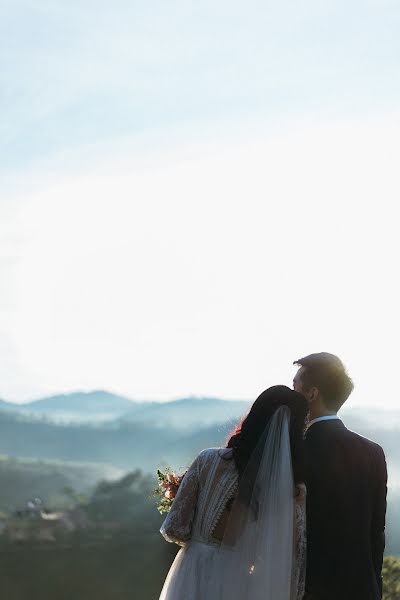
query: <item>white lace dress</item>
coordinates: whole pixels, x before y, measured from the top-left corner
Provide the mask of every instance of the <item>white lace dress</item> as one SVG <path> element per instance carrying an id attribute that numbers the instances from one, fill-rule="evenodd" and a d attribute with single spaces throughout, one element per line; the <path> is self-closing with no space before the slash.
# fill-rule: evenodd
<path id="1" fill-rule="evenodd" d="M 208 584 L 213 562 L 220 544 L 213 536 L 214 531 L 228 502 L 236 493 L 238 486 L 238 477 L 231 449 L 219 448 L 211 448 L 201 452 L 191 465 L 183 480 L 169 512 L 160 530 L 165 539 L 170 542 L 175 542 L 183 547 L 178 553 L 165 581 L 160 600 L 215 600 L 211 596 Z M 295 530 L 294 564 L 292 582 L 293 600 L 302 600 L 304 593 L 306 546 L 305 487 L 302 483 L 298 488 L 293 502 Z"/>

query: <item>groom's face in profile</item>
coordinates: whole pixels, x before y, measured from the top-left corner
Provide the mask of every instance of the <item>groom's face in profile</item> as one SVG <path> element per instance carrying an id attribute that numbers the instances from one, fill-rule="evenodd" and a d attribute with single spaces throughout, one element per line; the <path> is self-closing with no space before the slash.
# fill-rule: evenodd
<path id="1" fill-rule="evenodd" d="M 297 372 L 294 377 L 293 382 L 293 387 L 294 391 L 298 392 L 304 395 L 303 392 L 302 375 L 303 367 L 301 367 Z"/>
<path id="2" fill-rule="evenodd" d="M 294 391 L 301 393 L 307 400 L 309 404 L 313 399 L 314 391 L 315 387 L 310 389 L 304 386 L 303 381 L 304 367 L 300 367 L 293 380 L 293 387 Z"/>

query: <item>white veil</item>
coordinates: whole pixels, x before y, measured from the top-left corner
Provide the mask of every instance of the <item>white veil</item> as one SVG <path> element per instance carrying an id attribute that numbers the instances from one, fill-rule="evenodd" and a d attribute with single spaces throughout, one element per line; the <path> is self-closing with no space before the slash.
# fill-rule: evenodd
<path id="1" fill-rule="evenodd" d="M 294 515 L 294 486 L 289 432 L 290 410 L 287 406 L 280 406 L 270 420 L 253 453 L 240 480 L 238 493 L 233 504 L 223 540 L 213 567 L 213 576 L 209 578 L 210 592 L 206 597 L 221 600 L 290 600 L 292 592 L 291 588 L 293 561 Z"/>

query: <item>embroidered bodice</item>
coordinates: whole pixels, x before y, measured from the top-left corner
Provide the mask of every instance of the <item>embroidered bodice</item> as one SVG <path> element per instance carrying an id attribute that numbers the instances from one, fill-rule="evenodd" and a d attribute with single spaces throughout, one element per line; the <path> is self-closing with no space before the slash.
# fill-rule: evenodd
<path id="1" fill-rule="evenodd" d="M 185 475 L 180 486 L 169 513 L 161 528 L 161 533 L 167 540 L 182 545 L 191 539 L 196 539 L 210 543 L 215 543 L 212 537 L 212 533 L 227 502 L 236 492 L 238 481 L 237 473 L 230 449 L 211 448 L 203 451 L 199 454 Z"/>
<path id="2" fill-rule="evenodd" d="M 211 448 L 200 452 L 185 475 L 169 512 L 161 527 L 161 533 L 167 541 L 176 543 L 182 546 L 191 540 L 197 540 L 209 544 L 219 544 L 213 536 L 214 530 L 226 506 L 235 495 L 238 487 L 238 476 L 231 448 Z M 297 487 L 297 494 L 294 498 L 294 517 L 295 537 L 293 583 L 293 588 L 296 592 L 293 600 L 299 600 L 303 597 L 305 580 L 306 537 L 305 528 L 305 503 L 306 491 L 303 483 Z"/>

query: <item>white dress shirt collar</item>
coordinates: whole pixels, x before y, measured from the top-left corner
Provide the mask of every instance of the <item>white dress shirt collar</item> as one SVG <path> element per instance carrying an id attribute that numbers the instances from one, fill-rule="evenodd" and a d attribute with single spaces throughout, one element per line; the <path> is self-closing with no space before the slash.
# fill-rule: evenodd
<path id="1" fill-rule="evenodd" d="M 329 416 L 324 416 L 318 417 L 314 419 L 308 423 L 307 430 L 313 425 L 318 422 L 332 420 L 342 420 L 336 415 L 327 415 Z"/>

